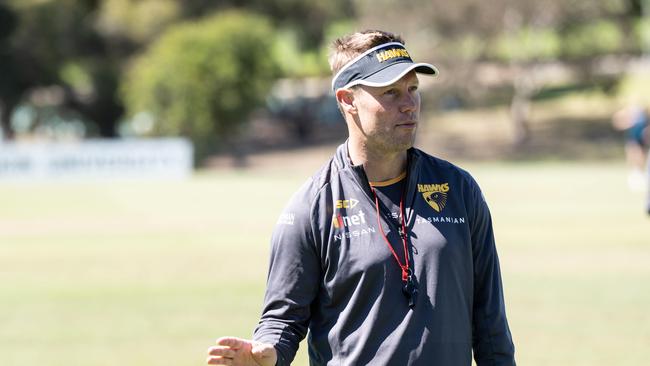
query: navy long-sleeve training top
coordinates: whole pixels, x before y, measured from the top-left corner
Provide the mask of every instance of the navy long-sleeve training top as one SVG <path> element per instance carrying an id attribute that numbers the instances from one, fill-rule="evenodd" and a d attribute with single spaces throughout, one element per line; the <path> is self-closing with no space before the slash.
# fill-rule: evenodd
<path id="1" fill-rule="evenodd" d="M 271 240 L 271 258 L 262 316 L 253 339 L 275 345 L 278 355 L 278 365 L 290 365 L 300 342 L 309 331 L 308 344 L 311 365 L 401 365 L 456 366 L 471 365 L 472 351 L 478 366 L 495 365 L 515 365 L 513 343 L 506 317 L 499 265 L 489 210 L 478 185 L 466 171 L 414 148 L 408 150 L 408 165 L 404 206 L 408 238 L 409 261 L 420 293 L 412 309 L 403 293 L 402 271 L 382 236 L 378 223 L 374 196 L 362 166 L 352 166 L 345 143 L 338 148 L 336 153 L 292 198 L 279 219 Z M 399 228 L 385 204 L 380 202 L 380 223 L 387 238 L 403 261 Z"/>

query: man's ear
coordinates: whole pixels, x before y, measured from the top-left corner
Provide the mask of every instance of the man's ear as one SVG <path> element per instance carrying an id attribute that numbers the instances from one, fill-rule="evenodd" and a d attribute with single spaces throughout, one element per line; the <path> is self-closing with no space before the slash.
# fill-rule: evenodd
<path id="1" fill-rule="evenodd" d="M 335 94 L 337 101 L 341 107 L 341 108 L 345 113 L 356 114 L 357 110 L 355 102 L 355 96 L 352 89 L 338 89 Z"/>

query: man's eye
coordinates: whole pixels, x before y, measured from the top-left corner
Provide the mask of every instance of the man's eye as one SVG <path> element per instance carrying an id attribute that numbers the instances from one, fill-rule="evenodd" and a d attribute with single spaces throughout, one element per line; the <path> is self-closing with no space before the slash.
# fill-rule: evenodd
<path id="1" fill-rule="evenodd" d="M 417 85 L 415 86 L 411 86 L 409 89 L 410 92 L 414 92 L 418 90 L 418 86 Z"/>
<path id="2" fill-rule="evenodd" d="M 395 89 L 389 89 L 384 92 L 384 95 L 393 95 L 397 94 L 397 90 Z"/>

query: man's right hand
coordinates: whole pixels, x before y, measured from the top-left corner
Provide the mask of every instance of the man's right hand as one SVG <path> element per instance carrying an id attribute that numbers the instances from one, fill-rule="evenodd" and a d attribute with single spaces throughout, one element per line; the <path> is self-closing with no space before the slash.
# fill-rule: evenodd
<path id="1" fill-rule="evenodd" d="M 232 337 L 221 337 L 216 342 L 217 345 L 209 348 L 208 353 L 207 364 L 212 365 L 245 366 L 274 366 L 277 361 L 277 353 L 273 345 Z"/>

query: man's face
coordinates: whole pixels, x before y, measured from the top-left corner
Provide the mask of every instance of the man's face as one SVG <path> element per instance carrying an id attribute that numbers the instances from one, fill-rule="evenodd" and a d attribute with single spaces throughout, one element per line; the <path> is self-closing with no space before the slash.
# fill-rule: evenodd
<path id="1" fill-rule="evenodd" d="M 370 87 L 361 85 L 354 89 L 354 99 L 358 117 L 355 122 L 360 132 L 358 138 L 365 139 L 365 145 L 370 149 L 379 153 L 392 153 L 404 151 L 413 146 L 416 134 L 420 108 L 420 95 L 418 89 L 418 79 L 415 72 L 411 71 L 395 83 L 385 87 Z"/>

